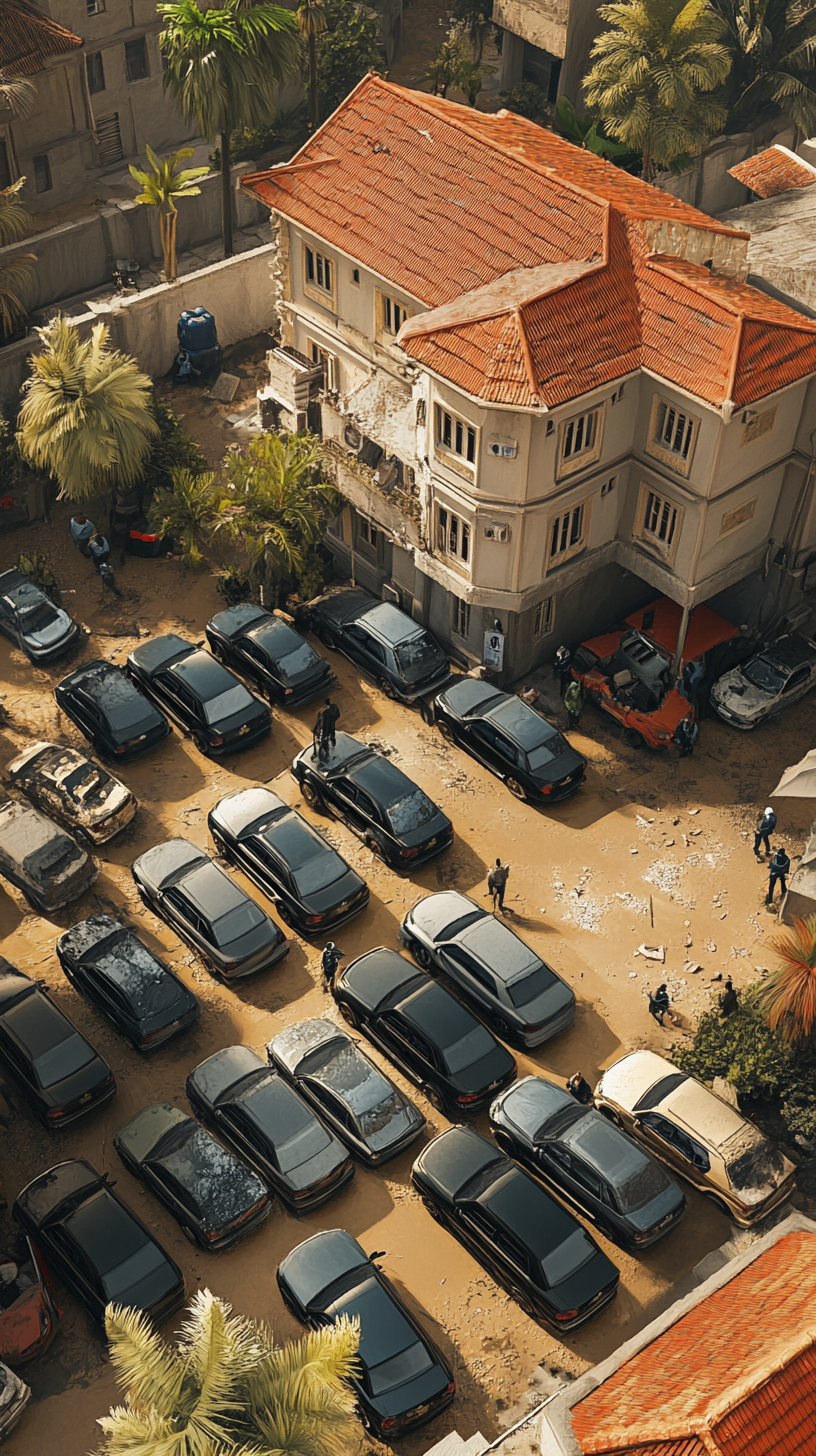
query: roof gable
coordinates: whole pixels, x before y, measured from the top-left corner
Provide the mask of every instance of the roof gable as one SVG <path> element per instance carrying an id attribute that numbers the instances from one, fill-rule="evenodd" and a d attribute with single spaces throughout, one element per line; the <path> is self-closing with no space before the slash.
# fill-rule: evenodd
<path id="1" fill-rule="evenodd" d="M 27 76 L 44 70 L 47 59 L 83 46 L 82 39 L 38 11 L 24 0 L 0 0 L 0 71 L 11 77 Z"/>
<path id="2" fill-rule="evenodd" d="M 729 169 L 729 174 L 762 198 L 772 197 L 790 190 L 809 186 L 816 182 L 816 168 L 783 146 L 777 144 Z"/>

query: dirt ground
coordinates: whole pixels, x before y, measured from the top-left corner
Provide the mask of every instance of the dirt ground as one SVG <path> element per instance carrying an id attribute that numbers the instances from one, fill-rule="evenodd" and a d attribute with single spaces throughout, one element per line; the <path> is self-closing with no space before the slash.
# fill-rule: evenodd
<path id="1" fill-rule="evenodd" d="M 276 711 L 272 741 L 222 765 L 211 764 L 176 733 L 161 750 L 121 771 L 141 804 L 133 825 L 102 849 L 102 872 L 91 892 L 52 922 L 32 915 L 16 892 L 0 888 L 0 952 L 48 984 L 56 1000 L 109 1059 L 117 1075 L 118 1095 L 103 1111 L 56 1137 L 43 1131 L 7 1086 L 0 1157 L 10 1200 L 31 1176 L 63 1158 L 81 1155 L 116 1178 L 119 1190 L 185 1270 L 188 1291 L 209 1286 L 246 1314 L 270 1321 L 282 1340 L 300 1332 L 279 1299 L 273 1272 L 284 1254 L 318 1228 L 343 1225 L 369 1249 L 386 1248 L 384 1267 L 454 1364 L 459 1393 L 449 1413 L 400 1445 L 408 1456 L 418 1456 L 450 1429 L 494 1438 L 560 1376 L 573 1375 L 605 1357 L 669 1303 L 697 1262 L 734 1233 L 727 1219 L 690 1190 L 687 1215 L 678 1230 L 639 1260 L 608 1247 L 622 1274 L 619 1298 L 600 1317 L 562 1343 L 532 1322 L 425 1212 L 410 1187 L 411 1152 L 377 1173 L 359 1170 L 350 1189 L 320 1211 L 299 1220 L 281 1211 L 231 1252 L 211 1255 L 191 1248 L 170 1216 L 119 1164 L 110 1144 L 114 1131 L 147 1102 L 165 1098 L 185 1107 L 184 1078 L 204 1056 L 237 1041 L 259 1050 L 286 1023 L 335 1011 L 319 990 L 319 949 L 296 940 L 283 964 L 243 987 L 222 987 L 138 900 L 128 868 L 136 856 L 165 837 L 182 835 L 207 848 L 206 812 L 221 796 L 251 781 L 269 783 L 311 820 L 287 768 L 311 736 L 313 707 L 288 715 Z M 645 988 L 667 978 L 682 1028 L 689 1029 L 727 971 L 743 987 L 769 962 L 768 940 L 776 922 L 762 904 L 768 879 L 751 854 L 750 831 L 781 771 L 811 747 L 812 700 L 797 705 L 773 726 L 744 737 L 709 719 L 692 760 L 625 749 L 613 730 L 587 711 L 573 743 L 589 758 L 588 782 L 575 798 L 547 813 L 515 802 L 501 785 L 406 708 L 391 702 L 333 653 L 342 727 L 388 750 L 453 819 L 457 838 L 450 852 L 409 879 L 397 878 L 338 823 L 315 819 L 372 886 L 371 907 L 342 931 L 341 945 L 350 958 L 377 944 L 395 946 L 399 919 L 419 896 L 450 885 L 484 899 L 488 864 L 498 855 L 510 862 L 509 921 L 575 988 L 579 1010 L 571 1031 L 518 1062 L 520 1075 L 534 1070 L 562 1081 L 579 1067 L 591 1081 L 625 1050 L 646 1045 L 666 1053 L 677 1033 L 659 1030 L 646 1011 Z M 129 561 L 118 575 L 125 595 L 115 603 L 68 540 L 69 508 L 57 505 L 48 522 L 2 539 L 0 568 L 32 544 L 46 552 L 68 596 L 65 602 L 90 631 L 74 659 L 36 670 L 5 641 L 0 646 L 4 725 L 0 733 L 0 763 L 36 738 L 84 742 L 55 706 L 52 688 L 78 661 L 103 656 L 120 663 L 141 635 L 177 630 L 196 639 L 219 604 L 214 574 L 189 575 L 178 560 Z M 196 1030 L 144 1061 L 67 984 L 54 955 L 54 940 L 73 922 L 101 909 L 124 916 L 200 996 L 204 1012 Z M 117 1398 L 101 1342 L 72 1297 L 60 1291 L 64 1323 L 49 1353 L 26 1372 L 35 1398 L 6 1446 L 10 1456 L 48 1450 L 78 1456 L 96 1447 L 95 1421 Z M 808 802 L 778 802 L 781 842 L 798 851 L 811 816 Z M 221 416 L 211 415 L 208 448 L 215 457 L 230 437 Z M 665 969 L 634 954 L 643 942 L 666 947 Z M 445 1120 L 419 1097 L 432 1136 Z M 0 1219 L 0 1247 L 11 1226 L 7 1212 Z M 689 958 L 704 968 L 693 976 L 682 969 Z"/>

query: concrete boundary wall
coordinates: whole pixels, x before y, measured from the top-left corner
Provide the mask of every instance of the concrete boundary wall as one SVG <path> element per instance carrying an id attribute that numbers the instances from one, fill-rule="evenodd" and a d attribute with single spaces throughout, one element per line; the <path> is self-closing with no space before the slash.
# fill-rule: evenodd
<path id="1" fill-rule="evenodd" d="M 177 323 L 180 312 L 203 304 L 215 315 L 221 347 L 237 343 L 265 329 L 272 329 L 278 320 L 269 272 L 275 249 L 271 243 L 185 276 L 172 285 L 161 285 L 135 295 L 118 299 L 111 305 L 102 305 L 71 321 L 85 338 L 98 320 L 109 325 L 114 346 L 134 356 L 142 370 L 154 379 L 167 373 L 177 352 Z M 30 337 L 0 349 L 0 405 L 15 405 L 28 370 L 28 358 L 40 349 L 39 339 Z"/>

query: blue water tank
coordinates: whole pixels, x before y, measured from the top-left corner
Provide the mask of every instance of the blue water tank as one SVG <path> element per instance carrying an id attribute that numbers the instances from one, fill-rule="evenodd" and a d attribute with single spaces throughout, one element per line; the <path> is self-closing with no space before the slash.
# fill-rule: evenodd
<path id="1" fill-rule="evenodd" d="M 214 316 L 205 308 L 200 306 L 194 309 L 182 312 L 178 322 L 178 339 L 180 348 L 195 354 L 219 348 Z"/>

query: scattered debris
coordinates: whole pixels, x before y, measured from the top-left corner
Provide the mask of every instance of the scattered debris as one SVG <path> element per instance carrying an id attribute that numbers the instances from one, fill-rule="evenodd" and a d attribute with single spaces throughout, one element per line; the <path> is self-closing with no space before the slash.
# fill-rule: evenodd
<path id="1" fill-rule="evenodd" d="M 658 961 L 665 964 L 665 948 L 662 946 L 652 947 L 641 944 L 633 954 L 640 955 L 649 960 Z"/>

